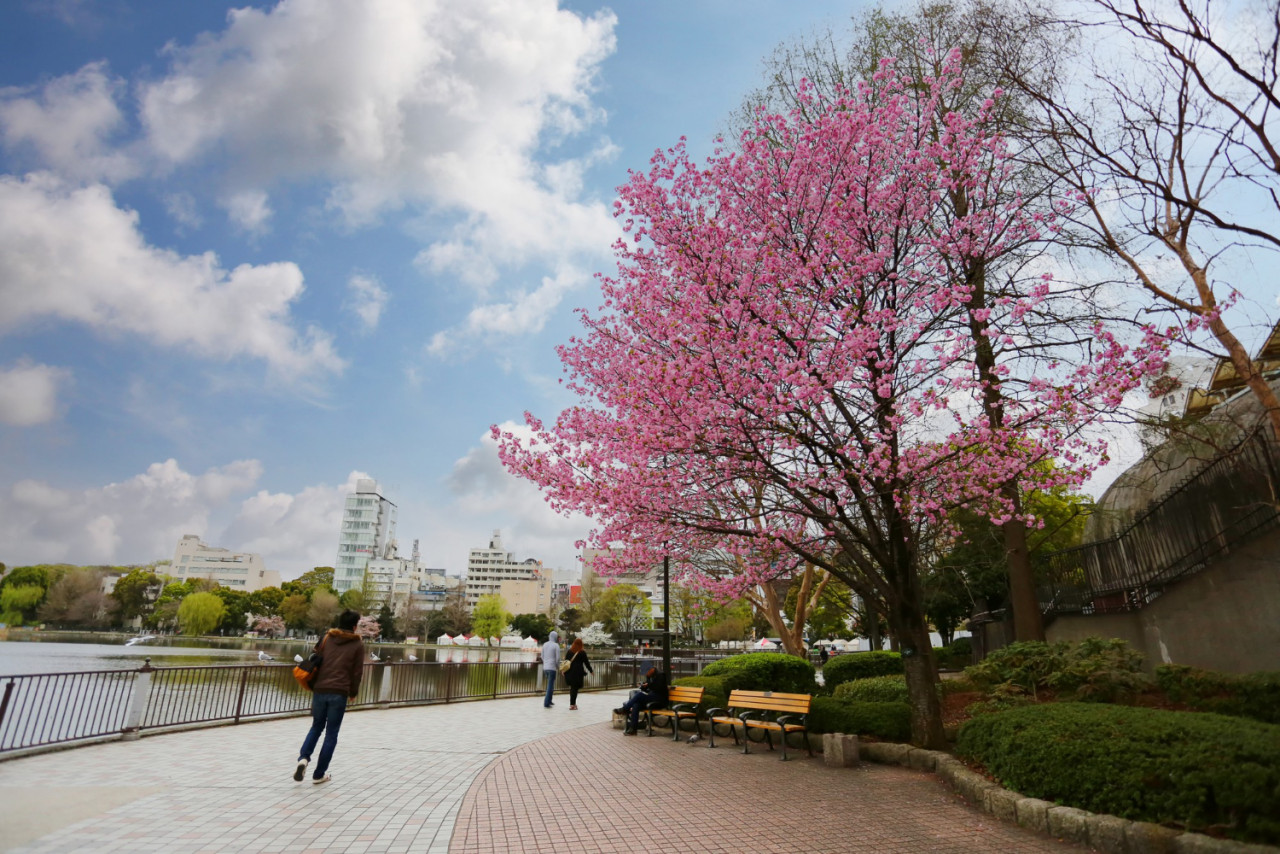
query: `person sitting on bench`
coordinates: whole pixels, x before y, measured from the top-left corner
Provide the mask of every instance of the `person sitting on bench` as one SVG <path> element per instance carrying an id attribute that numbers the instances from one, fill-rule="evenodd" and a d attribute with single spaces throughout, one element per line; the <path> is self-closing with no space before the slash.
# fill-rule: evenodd
<path id="1" fill-rule="evenodd" d="M 662 708 L 668 703 L 668 690 L 666 674 L 660 671 L 655 667 L 651 667 L 646 673 L 646 680 L 624 705 L 613 711 L 618 714 L 626 714 L 629 718 L 623 735 L 636 735 L 641 711 L 653 708 Z"/>

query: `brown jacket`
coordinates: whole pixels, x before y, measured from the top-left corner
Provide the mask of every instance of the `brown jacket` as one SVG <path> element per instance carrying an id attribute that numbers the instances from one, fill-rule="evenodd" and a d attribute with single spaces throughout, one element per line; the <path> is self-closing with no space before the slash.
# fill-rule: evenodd
<path id="1" fill-rule="evenodd" d="M 359 690 L 365 661 L 365 652 L 362 640 L 357 634 L 333 627 L 315 648 L 322 655 L 322 661 L 312 686 L 313 693 L 323 693 L 342 694 L 354 699 Z"/>

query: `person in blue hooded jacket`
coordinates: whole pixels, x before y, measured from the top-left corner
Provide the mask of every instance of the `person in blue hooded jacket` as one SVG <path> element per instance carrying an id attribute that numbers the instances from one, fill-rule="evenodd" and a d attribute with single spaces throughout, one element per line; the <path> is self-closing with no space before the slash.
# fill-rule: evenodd
<path id="1" fill-rule="evenodd" d="M 543 644 L 541 652 L 542 665 L 546 684 L 546 692 L 544 700 L 544 708 L 549 708 L 553 706 L 553 693 L 560 660 L 560 649 L 558 643 L 558 633 L 554 630 L 549 633 L 548 641 Z"/>

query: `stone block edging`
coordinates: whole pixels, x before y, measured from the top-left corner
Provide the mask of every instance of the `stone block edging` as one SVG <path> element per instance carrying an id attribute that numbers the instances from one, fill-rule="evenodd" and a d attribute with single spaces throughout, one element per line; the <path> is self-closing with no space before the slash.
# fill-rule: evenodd
<path id="1" fill-rule="evenodd" d="M 1197 833 L 1179 831 L 1149 822 L 1139 822 L 1054 804 L 1005 789 L 973 771 L 949 754 L 896 743 L 859 741 L 858 750 L 861 759 L 882 764 L 892 764 L 935 773 L 951 788 L 972 804 L 1000 820 L 1017 824 L 1025 828 L 1090 846 L 1108 854 L 1280 854 L 1279 847 L 1219 839 Z"/>

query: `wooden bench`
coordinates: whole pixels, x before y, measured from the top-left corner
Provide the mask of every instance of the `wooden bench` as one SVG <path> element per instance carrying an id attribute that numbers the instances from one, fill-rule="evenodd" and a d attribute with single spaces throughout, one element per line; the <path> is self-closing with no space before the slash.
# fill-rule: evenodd
<path id="1" fill-rule="evenodd" d="M 697 707 L 702 701 L 704 687 L 672 686 L 668 692 L 668 708 L 648 709 L 648 720 L 647 735 L 652 737 L 655 718 L 669 720 L 673 733 L 673 740 L 678 740 L 680 720 L 691 719 L 695 722 L 695 731 L 697 731 L 700 714 Z"/>
<path id="2" fill-rule="evenodd" d="M 773 749 L 772 734 L 777 732 L 782 749 L 782 760 L 787 760 L 787 736 L 792 733 L 801 733 L 805 740 L 805 746 L 811 758 L 813 754 L 807 735 L 807 719 L 812 699 L 811 695 L 760 691 L 732 690 L 728 699 L 726 708 L 715 708 L 708 710 L 707 715 L 710 725 L 709 747 L 713 747 L 717 726 L 726 727 L 737 745 L 738 739 L 736 728 L 739 724 L 743 727 L 743 753 L 749 753 L 750 731 L 757 730 L 763 732 L 770 749 Z"/>

